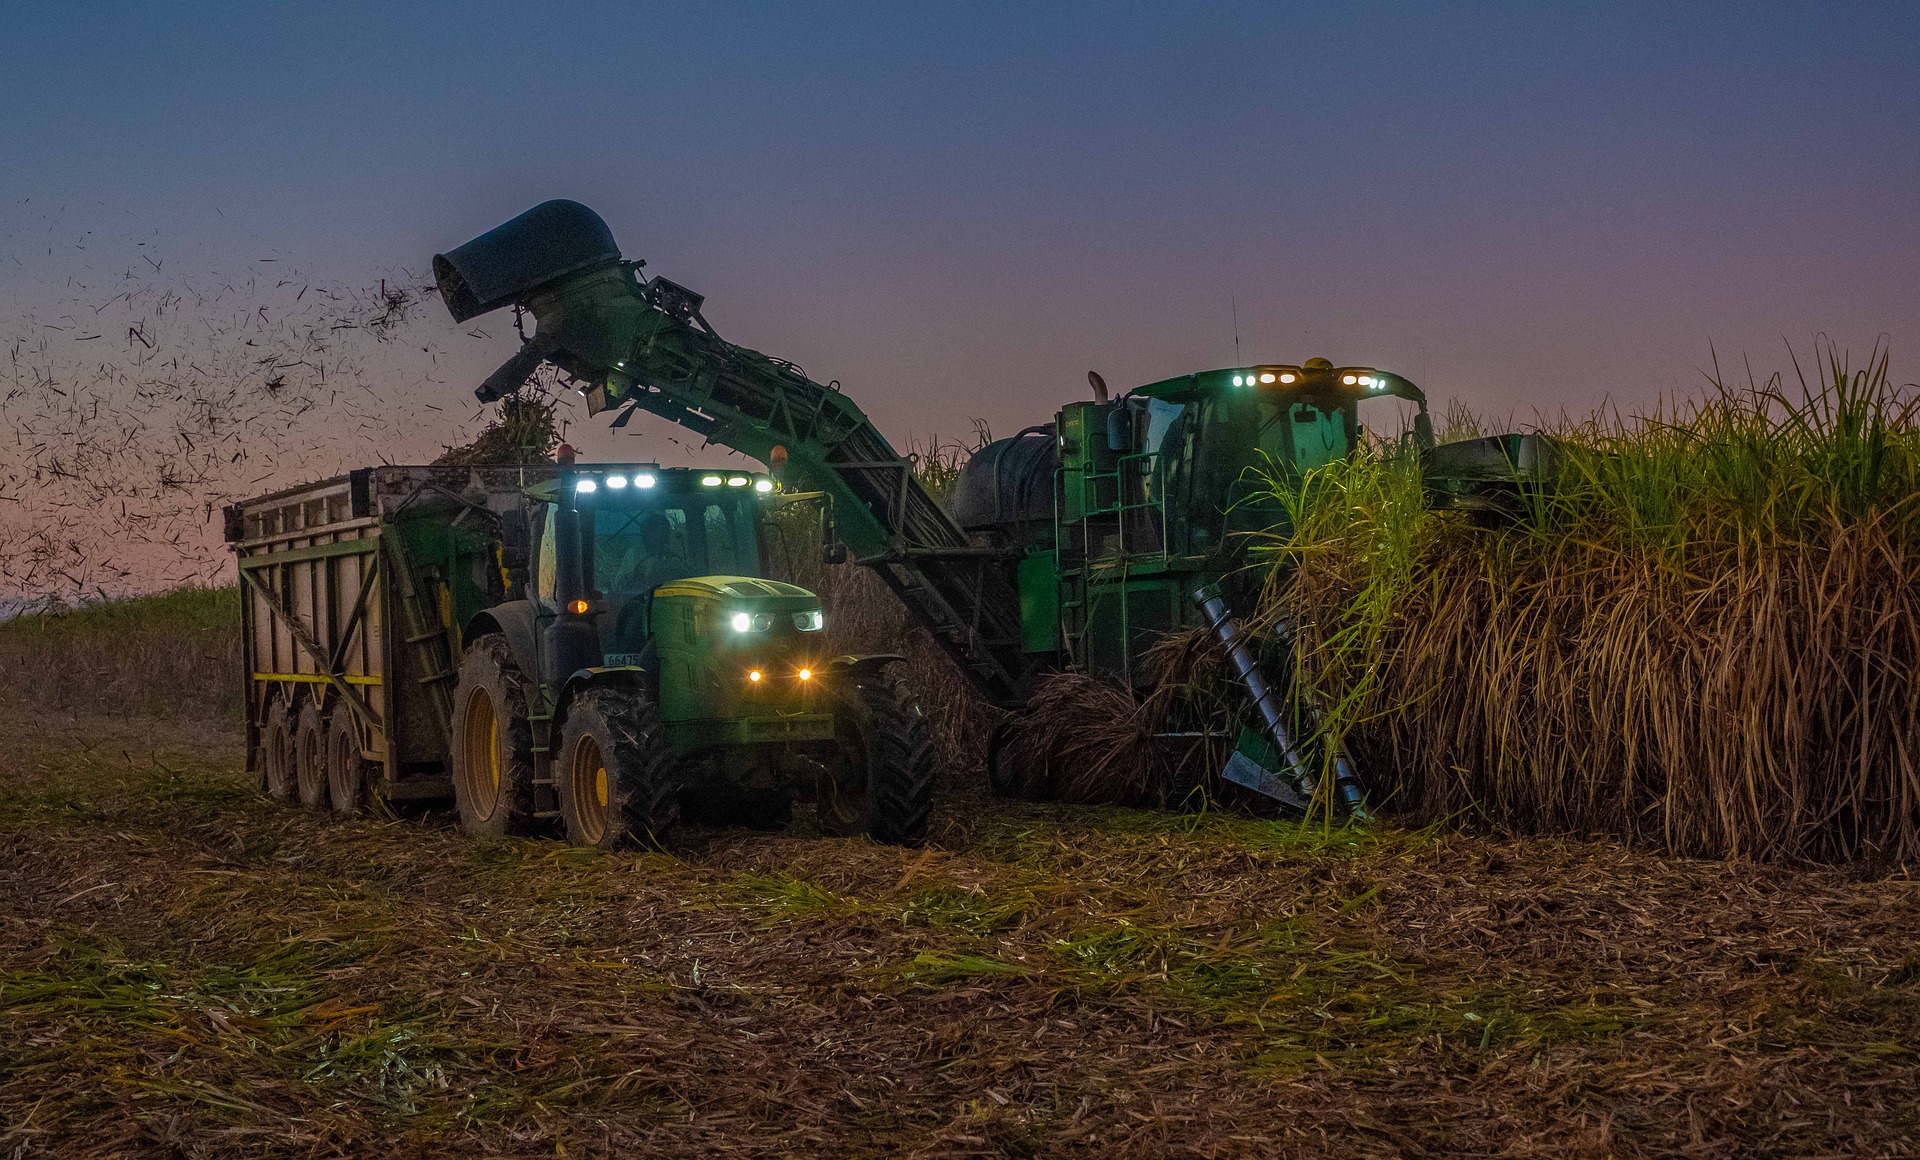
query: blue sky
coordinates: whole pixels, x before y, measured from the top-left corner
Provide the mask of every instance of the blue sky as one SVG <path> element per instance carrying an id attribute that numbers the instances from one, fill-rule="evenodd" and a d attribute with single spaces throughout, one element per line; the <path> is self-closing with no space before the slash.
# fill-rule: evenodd
<path id="1" fill-rule="evenodd" d="M 630 256 L 708 295 L 708 317 L 729 337 L 841 380 L 895 437 L 1041 422 L 1097 368 L 1118 386 L 1233 362 L 1233 302 L 1246 359 L 1377 363 L 1488 412 L 1585 411 L 1606 396 L 1630 404 L 1696 385 L 1710 346 L 1770 370 L 1819 331 L 1860 352 L 1885 338 L 1900 378 L 1920 378 L 1920 5 L 1520 5 L 74 4 L 14 11 L 0 34 L 0 230 L 56 220 L 63 231 L 144 231 L 181 259 L 211 268 L 273 256 L 346 279 L 426 259 L 546 197 L 573 196 L 606 215 Z M 8 265 L 0 232 L 0 294 L 18 304 L 52 284 Z M 510 351 L 506 327 L 458 347 L 477 375 Z"/>

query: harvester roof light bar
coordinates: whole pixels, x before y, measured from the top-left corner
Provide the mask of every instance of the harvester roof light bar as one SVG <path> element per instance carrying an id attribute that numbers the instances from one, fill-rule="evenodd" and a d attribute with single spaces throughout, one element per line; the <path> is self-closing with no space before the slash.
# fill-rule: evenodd
<path id="1" fill-rule="evenodd" d="M 655 486 L 657 481 L 655 476 L 649 473 L 643 473 L 634 475 L 632 483 L 639 488 L 651 488 Z"/>
<path id="2" fill-rule="evenodd" d="M 720 486 L 723 482 L 722 477 L 715 475 L 707 475 L 702 477 L 700 482 L 703 486 L 714 487 Z"/>
<path id="3" fill-rule="evenodd" d="M 764 494 L 771 493 L 774 489 L 773 481 L 769 479 L 761 479 L 754 482 L 754 489 L 757 493 Z"/>
<path id="4" fill-rule="evenodd" d="M 750 482 L 749 478 L 745 476 L 730 476 L 726 481 L 727 485 L 731 487 L 744 487 Z"/>
<path id="5" fill-rule="evenodd" d="M 627 477 L 623 475 L 615 474 L 606 477 L 606 484 L 611 489 L 618 490 L 626 488 L 629 482 Z"/>
<path id="6" fill-rule="evenodd" d="M 589 494 L 597 491 L 597 484 L 592 478 L 581 478 L 576 481 L 575 486 L 576 492 L 580 494 Z"/>
<path id="7" fill-rule="evenodd" d="M 1280 384 L 1291 385 L 1301 380 L 1298 368 L 1283 368 L 1269 370 L 1253 371 L 1233 375 L 1231 382 L 1233 386 L 1248 386 Z"/>

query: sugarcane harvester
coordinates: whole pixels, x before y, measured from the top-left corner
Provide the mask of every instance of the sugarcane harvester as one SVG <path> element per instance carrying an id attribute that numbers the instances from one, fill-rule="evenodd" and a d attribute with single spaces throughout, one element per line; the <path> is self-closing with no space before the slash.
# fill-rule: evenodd
<path id="1" fill-rule="evenodd" d="M 1369 398 L 1394 397 L 1416 405 L 1415 440 L 1431 445 L 1424 395 L 1404 378 L 1368 367 L 1336 367 L 1323 360 L 1202 372 L 1140 387 L 1114 399 L 1096 374 L 1093 399 L 1067 404 L 1052 422 L 985 445 L 966 463 L 946 508 L 923 488 L 913 467 L 837 386 L 818 384 L 792 363 L 726 342 L 703 318 L 704 297 L 623 257 L 603 219 L 578 202 L 549 201 L 433 260 L 439 292 L 457 322 L 510 306 L 536 324 L 522 348 L 476 390 L 483 402 L 517 391 L 544 361 L 560 368 L 584 395 L 590 413 L 615 412 L 618 427 L 637 409 L 661 416 L 769 465 L 785 486 L 824 496 L 831 545 L 876 572 L 991 702 L 1017 712 L 1040 674 L 1074 668 L 1127 683 L 1140 682 L 1140 654 L 1163 633 L 1201 623 L 1213 629 L 1249 696 L 1248 720 L 1224 776 L 1299 809 L 1315 796 L 1323 768 L 1337 771 L 1327 803 L 1361 811 L 1364 790 L 1341 758 L 1308 763 L 1295 734 L 1311 714 L 1281 700 L 1289 682 L 1269 679 L 1273 649 L 1245 635 L 1228 609 L 1247 596 L 1246 534 L 1269 531 L 1286 516 L 1263 498 L 1258 471 L 1305 471 L 1350 453 L 1359 443 L 1358 405 Z M 996 788 L 1010 789 L 1015 780 L 995 773 Z"/>

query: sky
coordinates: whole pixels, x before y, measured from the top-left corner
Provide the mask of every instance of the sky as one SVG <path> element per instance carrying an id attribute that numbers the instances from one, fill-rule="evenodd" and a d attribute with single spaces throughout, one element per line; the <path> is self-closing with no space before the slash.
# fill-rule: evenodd
<path id="1" fill-rule="evenodd" d="M 707 296 L 706 315 L 723 336 L 840 381 L 897 443 L 1019 429 L 1085 393 L 1089 368 L 1119 387 L 1249 361 L 1377 364 L 1483 413 L 1525 421 L 1696 390 L 1712 357 L 1770 372 L 1821 333 L 1856 354 L 1889 344 L 1896 378 L 1914 379 L 1920 339 L 1920 4 L 757 4 L 201 3 L 20 5 L 0 34 L 0 311 L 19 317 L 73 307 L 75 281 L 132 262 L 137 246 L 201 277 L 278 267 L 351 286 L 427 270 L 428 258 L 551 196 L 580 199 L 607 218 L 627 255 Z M 395 365 L 391 389 L 436 399 L 452 442 L 477 416 L 466 391 L 516 344 L 498 316 L 388 353 L 431 356 L 433 374 Z M 669 457 L 665 432 L 636 423 L 637 435 L 590 434 L 593 447 Z M 439 437 L 431 415 L 395 436 Z"/>

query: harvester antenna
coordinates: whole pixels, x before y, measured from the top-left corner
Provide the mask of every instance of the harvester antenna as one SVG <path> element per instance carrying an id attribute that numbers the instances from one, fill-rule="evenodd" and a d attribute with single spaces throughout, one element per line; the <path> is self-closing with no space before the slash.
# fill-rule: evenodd
<path id="1" fill-rule="evenodd" d="M 1234 344 L 1235 348 L 1235 366 L 1239 365 L 1241 361 L 1240 344 L 1237 321 L 1237 295 L 1230 299 L 1232 315 Z"/>

